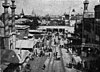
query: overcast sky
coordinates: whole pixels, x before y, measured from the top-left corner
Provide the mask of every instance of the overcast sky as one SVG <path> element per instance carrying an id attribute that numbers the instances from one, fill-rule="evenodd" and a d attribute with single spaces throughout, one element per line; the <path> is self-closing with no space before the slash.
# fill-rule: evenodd
<path id="1" fill-rule="evenodd" d="M 17 13 L 19 14 L 21 11 L 23 7 L 23 9 L 25 14 L 31 14 L 33 9 L 34 9 L 34 12 L 39 15 L 43 15 L 50 14 L 57 15 L 62 14 L 66 12 L 66 13 L 70 13 L 68 12 L 72 9 L 76 9 L 74 10 L 78 13 L 82 13 L 82 11 L 81 7 L 83 7 L 83 1 L 85 0 L 14 0 L 16 1 L 15 4 L 17 5 L 16 12 Z M 100 0 L 89 0 L 90 4 L 89 5 L 89 11 L 94 11 L 94 6 L 99 3 L 97 2 Z M 3 9 L 2 4 L 3 0 L 0 0 L 0 15 L 3 11 Z M 8 1 L 11 5 L 10 0 L 8 0 Z M 10 9 L 9 7 L 9 11 L 10 13 Z"/>

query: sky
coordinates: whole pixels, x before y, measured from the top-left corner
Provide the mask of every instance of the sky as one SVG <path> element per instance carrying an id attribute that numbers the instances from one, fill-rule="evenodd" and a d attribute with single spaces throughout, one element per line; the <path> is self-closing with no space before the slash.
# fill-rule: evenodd
<path id="1" fill-rule="evenodd" d="M 16 8 L 16 13 L 19 14 L 20 14 L 22 9 L 23 9 L 25 14 L 32 14 L 32 10 L 34 10 L 34 14 L 35 13 L 38 15 L 44 15 L 48 14 L 53 15 L 60 15 L 66 13 L 64 12 L 69 13 L 71 11 L 73 10 L 71 9 L 75 9 L 75 12 L 78 13 L 82 13 L 83 9 L 82 10 L 83 5 L 83 1 L 85 0 L 15 0 L 16 2 L 15 3 L 17 7 Z M 98 1 L 100 0 L 89 0 L 89 11 L 93 12 L 94 10 L 94 6 L 99 3 Z M 3 13 L 3 9 L 2 4 L 4 1 L 5 0 L 0 0 L 0 14 Z M 11 5 L 11 0 L 9 0 L 8 1 Z M 8 8 L 10 14 L 11 10 L 9 7 L 9 10 Z"/>

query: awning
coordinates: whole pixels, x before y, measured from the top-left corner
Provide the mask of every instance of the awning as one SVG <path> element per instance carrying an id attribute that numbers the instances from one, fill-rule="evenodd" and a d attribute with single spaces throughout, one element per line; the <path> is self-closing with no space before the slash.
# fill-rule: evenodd
<path id="1" fill-rule="evenodd" d="M 16 54 L 13 50 L 4 49 L 0 49 L 0 58 L 1 56 L 0 60 L 1 64 L 6 63 L 19 63 L 19 60 Z"/>
<path id="2" fill-rule="evenodd" d="M 36 41 L 32 40 L 20 40 L 16 41 L 16 49 L 22 49 L 26 50 L 33 49 L 33 47 L 36 43 Z"/>

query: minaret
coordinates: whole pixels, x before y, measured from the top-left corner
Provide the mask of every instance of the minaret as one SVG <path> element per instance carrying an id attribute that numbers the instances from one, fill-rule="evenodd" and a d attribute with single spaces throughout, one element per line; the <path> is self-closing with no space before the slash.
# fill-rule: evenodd
<path id="1" fill-rule="evenodd" d="M 12 11 L 12 32 L 15 32 L 15 13 L 16 5 L 14 4 L 15 2 L 15 0 L 11 0 L 12 4 L 10 7 Z"/>
<path id="2" fill-rule="evenodd" d="M 12 41 L 13 42 L 12 45 L 13 47 L 12 48 L 15 49 L 15 45 L 16 45 L 16 29 L 15 29 L 15 9 L 16 9 L 16 5 L 14 4 L 15 3 L 15 0 L 11 0 L 12 4 L 10 7 L 12 11 L 12 28 L 11 28 L 11 33 L 12 33 Z M 11 45 L 11 42 L 10 45 Z M 11 48 L 11 47 L 10 48 Z"/>
<path id="3" fill-rule="evenodd" d="M 84 13 L 88 12 L 88 6 L 89 2 L 90 1 L 86 0 L 84 2 Z"/>
<path id="4" fill-rule="evenodd" d="M 5 28 L 4 26 L 4 36 L 5 34 L 4 41 L 4 47 L 5 49 L 9 49 L 9 31 L 8 18 L 9 17 L 8 10 L 10 3 L 9 5 L 8 0 L 4 0 L 6 1 L 1 5 L 4 7 L 4 20 L 3 20 Z"/>

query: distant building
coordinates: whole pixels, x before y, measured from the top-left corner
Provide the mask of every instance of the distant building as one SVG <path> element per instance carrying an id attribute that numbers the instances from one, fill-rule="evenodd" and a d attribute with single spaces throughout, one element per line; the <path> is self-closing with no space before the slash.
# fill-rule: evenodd
<path id="1" fill-rule="evenodd" d="M 95 17 L 96 19 L 100 19 L 100 5 L 96 5 L 94 9 L 95 11 Z"/>
<path id="2" fill-rule="evenodd" d="M 53 32 L 55 31 L 62 32 L 60 31 L 64 32 L 69 31 L 67 32 L 73 33 L 74 31 L 74 27 L 66 26 L 39 26 L 38 30 L 42 30 L 43 32 L 43 30 L 48 31 L 49 30 Z"/>
<path id="3" fill-rule="evenodd" d="M 21 39 L 28 38 L 28 35 L 29 31 L 28 33 L 29 27 L 30 26 L 22 25 L 17 25 L 15 26 L 16 28 L 17 33 L 16 37 L 17 39 Z"/>
<path id="4" fill-rule="evenodd" d="M 100 15 L 99 17 L 100 13 L 100 5 L 96 5 L 94 9 L 95 11 L 95 13 L 91 12 L 88 12 L 87 7 L 86 9 L 87 6 L 83 8 L 85 8 L 84 15 L 84 17 L 83 15 L 81 19 L 76 21 L 75 27 L 75 31 L 76 37 L 82 38 L 81 39 L 81 41 L 79 42 L 85 41 L 83 42 L 87 44 L 88 43 L 100 45 L 100 32 L 99 34 L 100 30 Z M 83 3 L 87 3 L 85 5 L 89 4 L 88 3 L 88 1 L 87 0 Z M 77 39 L 75 43 L 77 42 L 78 44 Z"/>
<path id="5" fill-rule="evenodd" d="M 26 22 L 30 22 L 30 19 L 26 18 L 20 18 L 16 20 L 15 21 L 15 26 L 17 34 L 16 37 L 18 39 L 24 39 L 28 38 L 28 34 L 29 32 L 28 31 L 30 27 L 28 23 L 27 25 Z"/>
<path id="6" fill-rule="evenodd" d="M 94 9 L 95 11 L 95 30 L 96 36 L 96 40 L 99 44 L 100 46 L 100 5 L 96 5 Z"/>
<path id="7" fill-rule="evenodd" d="M 87 8 L 89 3 L 88 0 L 85 0 L 84 5 L 84 14 L 85 15 L 81 16 L 80 20 L 78 14 L 76 19 L 77 19 L 75 26 L 75 33 L 78 37 L 83 38 L 85 43 L 90 43 L 99 44 L 100 46 L 99 42 L 100 44 L 100 32 L 99 34 L 100 30 L 100 25 L 99 27 L 100 22 L 99 21 L 100 17 L 99 16 L 100 12 L 99 8 L 100 10 L 100 5 L 95 6 L 95 13 L 91 12 L 88 12 L 88 8 Z"/>

